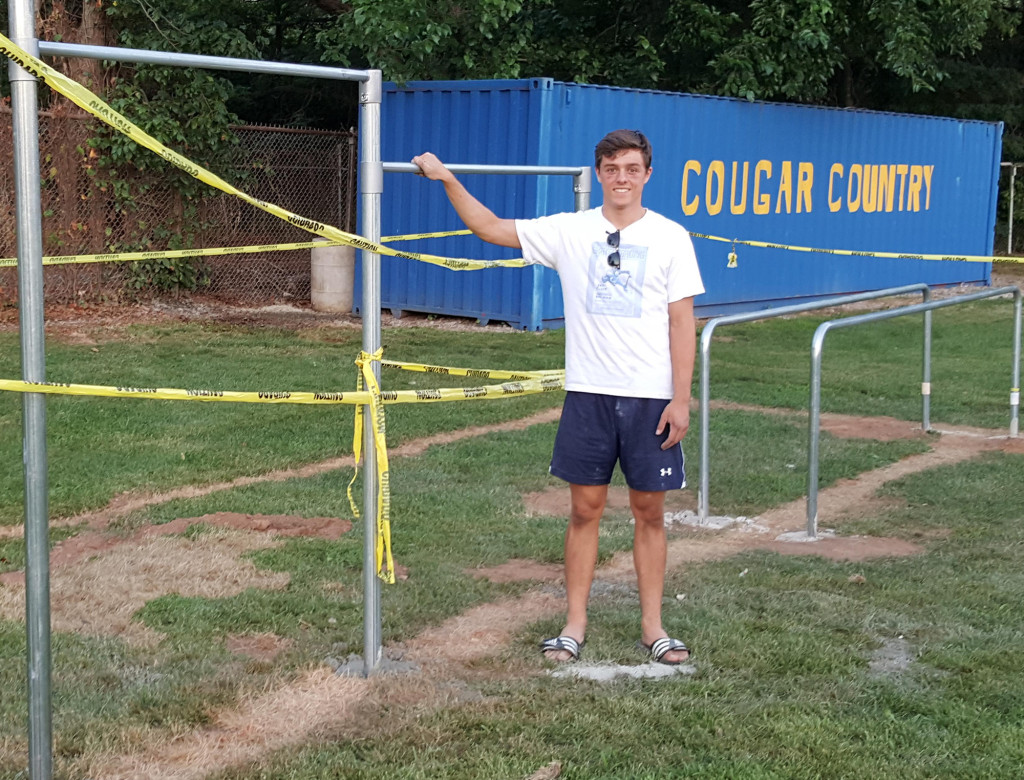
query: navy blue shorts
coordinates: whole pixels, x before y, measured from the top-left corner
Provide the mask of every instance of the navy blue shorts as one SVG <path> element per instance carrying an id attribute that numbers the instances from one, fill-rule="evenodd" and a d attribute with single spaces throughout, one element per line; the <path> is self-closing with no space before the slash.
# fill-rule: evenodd
<path id="1" fill-rule="evenodd" d="M 667 428 L 659 437 L 655 432 L 668 400 L 630 398 L 571 391 L 566 396 L 556 437 L 550 469 L 551 474 L 572 484 L 585 485 L 605 485 L 610 483 L 616 462 L 620 465 L 628 486 L 634 490 L 656 492 L 685 488 L 684 456 L 680 445 L 662 451 L 661 444 L 669 437 Z"/>

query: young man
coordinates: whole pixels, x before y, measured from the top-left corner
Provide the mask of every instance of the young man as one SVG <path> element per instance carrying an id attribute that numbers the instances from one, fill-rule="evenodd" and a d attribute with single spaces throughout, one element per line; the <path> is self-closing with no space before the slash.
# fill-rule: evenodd
<path id="1" fill-rule="evenodd" d="M 640 131 L 617 130 L 604 137 L 595 148 L 595 168 L 604 198 L 600 208 L 527 220 L 501 219 L 471 195 L 433 153 L 425 153 L 412 160 L 427 178 L 441 181 L 456 212 L 471 231 L 489 243 L 522 249 L 524 258 L 557 270 L 563 291 L 566 328 L 566 396 L 549 472 L 571 484 L 571 510 L 565 542 L 566 623 L 560 635 L 541 642 L 541 650 L 554 661 L 578 660 L 587 629 L 587 606 L 598 553 L 599 524 L 616 460 L 626 477 L 635 526 L 633 551 L 641 610 L 641 643 L 660 663 L 679 664 L 689 659 L 689 649 L 664 631 L 661 615 L 667 544 L 663 521 L 665 491 L 685 487 L 681 441 L 688 429 L 690 393 L 695 351 L 694 296 L 704 291 L 689 234 L 683 227 L 642 206 L 643 189 L 652 174 L 650 142 Z"/>

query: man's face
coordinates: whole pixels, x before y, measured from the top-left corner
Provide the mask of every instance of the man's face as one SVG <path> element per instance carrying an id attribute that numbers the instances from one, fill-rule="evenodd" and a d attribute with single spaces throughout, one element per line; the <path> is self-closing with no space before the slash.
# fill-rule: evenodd
<path id="1" fill-rule="evenodd" d="M 621 208 L 639 206 L 644 186 L 650 178 L 652 168 L 645 168 L 642 152 L 636 149 L 628 149 L 620 152 L 613 157 L 607 156 L 602 158 L 600 165 L 596 172 L 598 180 L 601 183 L 605 205 Z"/>

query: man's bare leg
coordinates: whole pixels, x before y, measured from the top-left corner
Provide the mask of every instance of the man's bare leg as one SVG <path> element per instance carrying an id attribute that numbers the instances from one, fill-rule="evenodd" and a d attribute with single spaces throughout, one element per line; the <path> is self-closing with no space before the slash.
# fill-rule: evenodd
<path id="1" fill-rule="evenodd" d="M 571 510 L 565 540 L 565 583 L 567 595 L 567 621 L 561 633 L 582 642 L 585 638 L 587 625 L 587 607 L 598 554 L 599 526 L 606 502 L 608 485 L 586 486 L 570 484 Z M 557 661 L 569 661 L 570 653 L 563 651 L 547 651 L 547 658 Z"/>
<path id="2" fill-rule="evenodd" d="M 636 571 L 641 611 L 642 642 L 649 646 L 658 639 L 667 636 L 662 624 L 662 603 L 667 553 L 667 543 L 664 525 L 664 492 L 635 491 L 630 489 L 630 505 L 635 521 L 633 557 Z M 664 660 L 671 663 L 680 663 L 688 659 L 689 653 L 682 650 L 672 650 L 665 655 Z"/>

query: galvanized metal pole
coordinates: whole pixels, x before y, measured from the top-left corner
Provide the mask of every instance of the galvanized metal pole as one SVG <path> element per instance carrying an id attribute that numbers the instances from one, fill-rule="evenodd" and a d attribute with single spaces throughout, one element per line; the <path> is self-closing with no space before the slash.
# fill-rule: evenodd
<path id="1" fill-rule="evenodd" d="M 588 210 L 590 206 L 592 187 L 591 169 L 585 166 L 580 172 L 573 177 L 574 201 L 574 211 L 581 211 Z"/>
<path id="2" fill-rule="evenodd" d="M 256 73 L 335 80 L 364 82 L 367 77 L 367 71 L 348 69 L 330 66 L 278 62 L 195 54 L 58 42 L 40 41 L 37 50 L 45 56 L 57 56 L 163 65 L 178 67 L 189 67 L 250 73 Z"/>
<path id="3" fill-rule="evenodd" d="M 825 338 L 830 330 L 850 327 L 894 318 L 1011 294 L 1015 296 L 1014 325 L 1013 386 L 1017 391 L 1017 395 L 1011 395 L 1011 412 L 1010 435 L 1016 435 L 1017 412 L 1019 403 L 1020 330 L 1021 289 L 1011 286 L 1007 286 L 942 300 L 933 300 L 909 306 L 823 322 L 818 326 L 812 339 L 811 356 L 811 385 L 809 419 L 809 441 L 807 499 L 807 535 L 812 538 L 816 537 L 818 521 L 818 488 L 821 390 L 821 363 Z"/>
<path id="4" fill-rule="evenodd" d="M 932 311 L 928 310 L 924 312 L 923 357 L 922 384 L 922 429 L 927 432 L 931 430 L 930 420 L 931 376 L 932 330 Z M 926 303 L 930 298 L 930 290 L 924 295 Z"/>
<path id="5" fill-rule="evenodd" d="M 46 418 L 45 395 L 26 393 L 23 397 L 23 455 L 25 486 L 26 605 L 28 696 L 29 773 L 32 780 L 49 780 L 52 776 L 51 628 L 50 619 Z M 8 66 L 11 87 L 15 174 L 19 301 L 22 371 L 24 381 L 45 382 L 45 358 L 41 214 L 37 84 L 34 77 L 12 62 Z M 35 30 L 34 4 L 26 0 L 11 0 L 9 6 L 11 39 L 32 55 L 38 52 Z"/>
<path id="6" fill-rule="evenodd" d="M 701 375 L 700 380 L 700 458 L 701 474 L 698 492 L 698 513 L 700 522 L 706 522 L 709 512 L 710 452 L 709 435 L 710 413 L 710 352 L 713 334 L 718 326 L 766 319 L 896 295 L 920 292 L 925 302 L 930 298 L 929 286 L 923 282 L 897 287 L 829 298 L 771 309 L 724 316 L 712 319 L 705 326 L 702 332 L 700 344 Z M 925 326 L 927 350 L 930 349 L 930 319 Z"/>
<path id="7" fill-rule="evenodd" d="M 710 476 L 709 472 L 710 456 L 709 434 L 710 416 L 710 348 L 716 320 L 706 323 L 701 335 L 700 346 L 701 361 L 699 406 L 700 422 L 700 483 L 698 489 L 698 521 L 705 524 L 709 515 L 709 490 Z"/>
<path id="8" fill-rule="evenodd" d="M 1011 163 L 1009 208 L 1008 231 L 1008 236 L 1007 255 L 1013 255 L 1013 235 L 1014 203 L 1015 193 L 1014 191 L 1017 166 L 1015 163 Z"/>
<path id="9" fill-rule="evenodd" d="M 445 167 L 454 174 L 532 175 L 568 175 L 585 182 L 588 186 L 590 181 L 589 170 L 576 166 L 552 166 L 472 164 L 445 163 Z M 412 173 L 417 174 L 421 172 L 419 167 L 412 163 L 387 161 L 382 163 L 383 171 L 387 173 Z M 586 192 L 592 191 L 587 185 Z"/>
<path id="10" fill-rule="evenodd" d="M 1010 437 L 1017 437 L 1019 432 L 1020 381 L 1021 375 L 1022 327 L 1022 293 L 1018 287 L 1015 297 L 1015 317 L 1013 341 L 1013 349 L 1014 353 L 1012 373 L 1011 396 L 1010 404 L 1011 408 Z"/>
<path id="11" fill-rule="evenodd" d="M 821 382 L 823 344 L 831 323 L 825 322 L 817 328 L 812 339 L 811 355 L 809 430 L 809 443 L 806 516 L 807 520 L 806 531 L 809 538 L 815 538 L 817 533 L 820 430 Z"/>
<path id="12" fill-rule="evenodd" d="M 368 405 L 363 407 L 364 441 L 364 676 L 370 676 L 379 666 L 382 654 L 381 607 L 381 584 L 377 574 L 377 496 L 378 492 L 377 463 L 372 419 Z M 381 160 L 381 120 L 382 76 L 380 70 L 372 70 L 368 80 L 360 84 L 359 129 L 360 198 L 361 210 L 361 236 L 377 243 L 381 236 L 381 199 L 383 184 L 383 166 Z M 362 250 L 363 351 L 371 355 L 381 346 L 381 283 L 379 255 Z M 380 382 L 380 362 L 373 360 L 372 371 Z"/>

